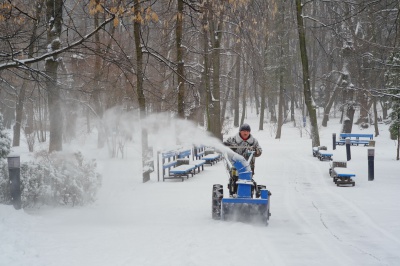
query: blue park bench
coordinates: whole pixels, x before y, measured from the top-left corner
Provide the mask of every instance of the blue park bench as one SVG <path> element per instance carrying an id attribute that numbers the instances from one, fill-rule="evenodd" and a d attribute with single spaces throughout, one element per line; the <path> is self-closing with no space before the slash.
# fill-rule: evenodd
<path id="1" fill-rule="evenodd" d="M 332 160 L 333 153 L 327 151 L 327 147 L 325 146 L 319 146 L 317 147 L 313 147 L 313 156 L 318 158 L 321 161 L 328 160 Z"/>
<path id="2" fill-rule="evenodd" d="M 351 178 L 356 176 L 351 170 L 347 168 L 347 162 L 343 161 L 333 161 L 329 170 L 329 173 L 333 180 L 336 184 L 338 186 L 348 185 L 355 186 L 355 181 Z"/>
<path id="3" fill-rule="evenodd" d="M 188 150 L 182 150 L 178 152 L 178 164 L 181 165 L 190 165 L 195 166 L 195 169 L 197 169 L 199 174 L 201 170 L 204 170 L 204 165 L 206 162 L 205 160 L 199 159 L 198 160 L 196 156 L 196 160 L 190 160 L 191 154 L 192 156 L 192 150 L 190 149 L 186 149 Z M 194 170 L 193 174 L 194 172 L 194 174 L 197 172 Z"/>
<path id="4" fill-rule="evenodd" d="M 199 173 L 201 169 L 204 170 L 204 164 L 207 162 L 203 160 L 194 160 L 190 161 L 191 149 L 186 149 L 188 150 L 169 151 L 161 153 L 162 163 L 162 170 L 163 182 L 166 179 L 173 179 L 180 178 L 184 182 L 184 176 L 188 178 L 196 173 L 197 168 Z"/>
<path id="5" fill-rule="evenodd" d="M 350 144 L 353 145 L 358 146 L 360 145 L 369 146 L 370 140 L 373 140 L 373 134 L 368 134 L 350 133 L 341 133 L 340 136 L 339 140 L 336 141 L 336 144 L 339 145 L 345 145 L 346 141 L 346 137 L 350 139 Z"/>
<path id="6" fill-rule="evenodd" d="M 202 159 L 202 158 L 205 154 L 205 147 L 204 145 L 196 146 L 196 144 L 193 148 L 193 160 L 195 159 L 197 160 Z"/>
<path id="7" fill-rule="evenodd" d="M 222 157 L 220 153 L 216 153 L 214 149 L 212 149 L 208 148 L 210 149 L 205 149 L 204 154 L 205 154 L 201 159 L 206 161 L 206 164 L 208 164 L 212 165 L 216 163 L 222 159 Z"/>

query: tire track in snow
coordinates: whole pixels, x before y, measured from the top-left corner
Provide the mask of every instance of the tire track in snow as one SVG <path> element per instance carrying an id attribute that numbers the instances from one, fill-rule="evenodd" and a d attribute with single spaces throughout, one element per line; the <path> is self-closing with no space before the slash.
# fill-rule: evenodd
<path id="1" fill-rule="evenodd" d="M 287 265 L 320 265 L 323 263 L 326 265 L 352 265 L 353 262 L 349 256 L 337 256 L 337 252 L 342 253 L 340 249 L 331 244 L 334 240 L 329 240 L 325 227 L 319 227 L 319 215 L 315 211 L 308 196 L 304 192 L 303 186 L 307 189 L 312 189 L 312 183 L 307 179 L 299 178 L 299 174 L 303 169 L 295 169 L 299 164 L 296 160 L 296 156 L 290 156 L 293 152 L 290 143 L 278 144 L 280 145 L 272 145 L 268 153 L 274 155 L 268 158 L 268 163 L 262 165 L 263 172 L 268 173 L 269 179 L 266 183 L 272 191 L 272 213 L 270 225 L 272 230 L 281 235 L 282 240 L 276 242 L 277 248 Z M 281 252 L 284 250 L 290 250 L 290 253 Z M 296 141 L 295 145 L 299 145 Z"/>
<path id="2" fill-rule="evenodd" d="M 304 173 L 304 171 L 297 169 L 293 169 L 291 162 L 299 156 L 291 155 L 285 159 L 285 164 L 282 168 L 281 176 L 287 184 L 285 188 L 285 205 L 291 219 L 291 220 L 295 221 L 295 225 L 302 235 L 307 238 L 307 241 L 313 241 L 315 248 L 314 252 L 323 253 L 322 257 L 329 258 L 330 263 L 327 265 L 352 265 L 353 263 L 351 258 L 347 255 L 337 256 L 337 254 L 343 254 L 343 252 L 328 238 L 326 233 L 324 233 L 326 227 L 321 224 L 321 227 L 315 227 L 319 224 L 316 221 L 320 219 L 319 213 L 315 213 L 315 209 L 312 205 L 312 201 L 309 196 L 310 191 L 313 189 L 313 180 L 306 174 L 306 178 L 300 178 L 297 173 Z M 312 170 L 311 174 L 315 174 Z"/>
<path id="3" fill-rule="evenodd" d="M 367 245 L 360 246 L 359 244 L 366 241 L 360 239 L 357 244 L 353 242 L 358 240 L 356 239 L 353 240 L 349 237 L 355 233 L 361 238 L 379 239 L 382 235 L 399 245 L 399 241 L 383 228 L 378 225 L 362 210 L 350 201 L 339 194 L 333 192 L 333 189 L 348 189 L 346 188 L 339 188 L 330 184 L 331 179 L 328 175 L 328 163 L 315 160 L 315 162 L 310 160 L 306 157 L 292 155 L 292 159 L 301 160 L 305 172 L 309 171 L 309 169 L 316 169 L 320 173 L 313 178 L 314 183 L 318 188 L 323 190 L 323 192 L 315 193 L 314 197 L 311 201 L 314 208 L 319 214 L 321 223 L 332 236 L 335 239 L 343 245 L 350 247 L 360 253 L 369 257 L 374 261 L 384 265 L 388 265 L 381 256 L 376 254 L 379 249 L 370 250 L 371 248 Z M 339 221 L 332 223 L 329 219 L 329 214 Z M 346 230 L 351 234 L 346 234 L 342 232 L 343 227 L 349 228 Z M 328 197 L 330 202 L 334 202 L 333 209 L 331 204 L 325 202 Z M 322 209 L 326 209 L 327 213 L 325 215 Z M 322 165 L 326 165 L 326 169 L 322 169 Z M 305 175 L 308 180 L 310 180 L 309 175 Z M 364 236 L 367 231 L 368 235 L 373 237 Z M 338 228 L 337 224 L 344 225 Z M 324 178 L 329 178 L 329 182 Z M 363 225 L 360 229 L 359 225 Z"/>

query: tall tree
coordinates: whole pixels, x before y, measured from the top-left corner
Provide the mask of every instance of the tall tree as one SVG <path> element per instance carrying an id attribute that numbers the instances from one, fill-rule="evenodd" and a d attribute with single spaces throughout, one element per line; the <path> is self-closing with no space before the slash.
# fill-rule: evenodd
<path id="1" fill-rule="evenodd" d="M 183 49 L 182 45 L 183 25 L 184 13 L 183 15 L 184 5 L 184 0 L 178 0 L 177 6 L 176 27 L 176 44 L 177 70 L 178 92 L 178 115 L 181 119 L 185 117 L 185 87 L 184 68 Z"/>
<path id="2" fill-rule="evenodd" d="M 306 106 L 309 113 L 311 129 L 310 131 L 312 142 L 312 147 L 320 146 L 320 142 L 317 122 L 316 107 L 314 102 L 312 96 L 310 85 L 310 79 L 308 61 L 306 45 L 306 39 L 304 23 L 303 18 L 303 5 L 301 0 L 296 0 L 296 8 L 299 38 L 301 59 L 303 75 L 303 81 L 304 97 Z"/>
<path id="3" fill-rule="evenodd" d="M 58 82 L 58 77 L 57 73 L 60 60 L 57 55 L 53 55 L 53 56 L 46 58 L 45 64 L 46 82 L 46 86 L 48 98 L 49 118 L 50 125 L 49 152 L 62 150 L 62 139 L 63 117 L 60 88 Z M 46 0 L 46 11 L 47 33 L 47 46 L 49 50 L 54 51 L 60 49 L 61 45 L 61 38 L 60 40 L 62 25 L 62 16 L 64 0 Z"/>
<path id="4" fill-rule="evenodd" d="M 13 146 L 20 146 L 20 140 L 22 121 L 23 114 L 24 108 L 24 104 L 26 91 L 28 84 L 28 80 L 24 78 L 24 80 L 19 93 L 16 106 L 16 121 L 13 134 Z M 45 0 L 34 1 L 35 5 L 35 20 L 32 29 L 31 33 L 30 40 L 31 45 L 29 45 L 28 50 L 28 58 L 33 58 L 34 54 L 35 46 L 35 41 L 37 37 L 37 31 L 41 18 L 41 13 L 44 1 Z M 33 128 L 29 128 L 29 131 L 33 130 Z"/>
<path id="5" fill-rule="evenodd" d="M 96 32 L 94 36 L 95 42 L 95 51 L 98 56 L 95 56 L 94 69 L 94 80 L 92 90 L 92 94 L 94 105 L 94 110 L 98 119 L 98 133 L 97 148 L 103 148 L 105 143 L 106 137 L 106 132 L 101 124 L 101 120 L 103 117 L 104 109 L 104 105 L 101 99 L 102 88 L 101 83 L 102 74 L 101 55 L 101 48 L 100 33 Z M 99 26 L 99 17 L 100 13 L 95 11 L 94 18 L 94 26 L 97 27 Z M 96 6 L 100 5 L 100 1 L 96 0 Z"/>
<path id="6" fill-rule="evenodd" d="M 235 45 L 237 56 L 235 66 L 236 66 L 234 92 L 233 104 L 234 114 L 234 125 L 235 127 L 239 127 L 239 110 L 240 92 L 241 62 L 241 45 L 240 41 Z"/>
<path id="7" fill-rule="evenodd" d="M 146 116 L 146 99 L 144 93 L 144 88 L 143 83 L 144 79 L 143 66 L 143 52 L 141 43 L 141 23 L 143 22 L 142 18 L 140 0 L 134 0 L 134 36 L 136 56 L 136 81 L 137 91 L 139 106 L 140 118 L 142 122 L 141 134 L 142 150 L 142 165 L 144 169 L 149 158 L 148 135 L 147 129 L 144 125 L 144 120 Z M 150 171 L 143 171 L 143 182 L 149 181 L 150 177 Z"/>
<path id="8" fill-rule="evenodd" d="M 214 136 L 222 140 L 222 136 L 221 129 L 222 131 L 221 118 L 220 120 L 221 115 L 220 86 L 220 51 L 222 39 L 223 20 L 224 14 L 224 9 L 223 5 L 219 5 L 218 3 L 214 3 L 214 5 L 209 5 L 210 8 L 212 8 L 212 12 L 209 11 L 210 16 L 208 22 L 210 29 L 210 40 L 212 48 L 211 55 L 212 53 L 212 69 L 213 67 L 212 78 L 211 101 L 209 105 L 209 129 Z M 211 3 L 207 0 L 208 4 Z"/>

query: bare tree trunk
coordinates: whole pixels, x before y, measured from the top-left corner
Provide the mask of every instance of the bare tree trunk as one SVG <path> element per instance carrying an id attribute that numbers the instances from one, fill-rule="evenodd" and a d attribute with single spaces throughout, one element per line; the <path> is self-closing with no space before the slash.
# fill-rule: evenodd
<path id="1" fill-rule="evenodd" d="M 377 102 L 376 97 L 373 97 L 373 103 L 374 119 L 374 123 L 375 137 L 379 136 L 378 120 L 377 107 Z"/>
<path id="2" fill-rule="evenodd" d="M 382 111 L 382 119 L 385 120 L 387 119 L 388 115 L 388 111 L 389 107 L 388 106 L 388 102 L 387 97 L 382 97 L 384 98 L 380 99 L 380 103 Z"/>
<path id="3" fill-rule="evenodd" d="M 291 112 L 291 121 L 294 122 L 294 126 L 296 126 L 295 115 L 295 101 L 296 95 L 294 90 L 292 87 L 291 94 L 291 108 L 290 106 Z"/>
<path id="4" fill-rule="evenodd" d="M 96 53 L 94 67 L 94 85 L 92 90 L 93 92 L 94 109 L 97 117 L 98 129 L 98 133 L 97 148 L 103 148 L 105 143 L 106 137 L 106 133 L 101 120 L 103 118 L 104 108 L 101 99 L 101 93 L 102 89 L 100 84 L 101 84 L 102 71 L 101 64 L 101 48 L 99 32 L 96 32 L 94 36 L 95 38 L 95 49 Z M 94 15 L 94 26 L 97 28 L 99 25 L 99 14 L 97 11 Z"/>
<path id="5" fill-rule="evenodd" d="M 20 146 L 20 140 L 22 121 L 24 106 L 25 97 L 27 82 L 25 79 L 22 85 L 20 92 L 18 96 L 16 108 L 16 121 L 13 134 L 13 146 Z M 36 21 L 33 27 L 31 36 L 30 41 L 31 45 L 29 46 L 28 53 L 28 58 L 33 58 L 34 52 L 34 48 L 35 48 L 34 44 L 37 37 L 36 34 L 39 23 L 41 18 L 40 14 L 42 10 L 44 0 L 36 1 L 35 10 L 35 15 Z M 33 128 L 28 129 L 33 131 Z"/>
<path id="6" fill-rule="evenodd" d="M 141 11 L 140 4 L 139 0 L 134 0 L 135 9 L 134 12 L 135 16 L 134 25 L 134 36 L 136 56 L 136 72 L 137 90 L 138 100 L 139 106 L 140 118 L 142 122 L 146 117 L 146 101 L 144 93 L 143 80 L 144 80 L 143 65 L 143 54 L 141 42 L 141 22 L 138 18 L 142 15 L 140 13 Z M 146 163 L 149 159 L 148 134 L 146 128 L 142 125 L 141 131 L 142 153 L 142 165 L 144 170 Z M 142 177 L 144 183 L 150 180 L 150 172 L 146 171 L 142 171 Z"/>
<path id="7" fill-rule="evenodd" d="M 57 83 L 57 71 L 59 63 L 57 57 L 53 56 L 45 61 L 45 72 L 47 76 L 46 83 L 46 87 L 48 94 L 49 117 L 50 127 L 49 152 L 58 151 L 62 151 L 62 139 L 63 117 L 61 107 L 61 100 L 60 89 Z M 48 46 L 52 51 L 59 49 L 61 45 L 60 39 L 62 23 L 63 0 L 46 0 L 47 41 Z"/>
<path id="8" fill-rule="evenodd" d="M 268 59 L 266 52 L 267 53 L 269 38 L 268 26 L 266 25 L 269 25 L 268 20 L 269 19 L 268 12 L 266 12 L 266 13 L 263 25 L 264 37 L 264 48 L 262 52 L 262 58 L 261 63 L 262 61 L 260 72 L 262 82 L 261 86 L 260 101 L 260 115 L 259 126 L 259 130 L 263 130 L 265 110 L 266 109 L 266 105 L 267 83 L 266 71 Z M 265 10 L 268 10 L 268 2 L 265 2 Z"/>
<path id="9" fill-rule="evenodd" d="M 22 120 L 23 113 L 23 109 L 25 97 L 26 85 L 27 81 L 25 79 L 21 87 L 20 92 L 18 95 L 18 98 L 16 102 L 16 120 L 15 125 L 13 131 L 13 141 L 12 145 L 13 147 L 21 145 L 20 144 L 20 136 Z"/>
<path id="10" fill-rule="evenodd" d="M 258 87 L 257 84 L 256 71 L 252 71 L 253 75 L 253 83 L 254 95 L 256 111 L 257 116 L 258 116 L 260 107 L 260 101 L 259 99 L 257 87 Z M 253 59 L 255 62 L 254 58 Z"/>
<path id="11" fill-rule="evenodd" d="M 283 83 L 284 67 L 281 62 L 281 65 L 279 71 L 279 90 L 278 109 L 278 119 L 277 130 L 276 134 L 275 139 L 280 139 L 281 137 L 281 131 L 283 123 L 284 102 L 285 101 L 284 96 L 284 85 Z M 283 56 L 283 45 L 281 41 L 280 57 L 282 58 Z"/>
<path id="12" fill-rule="evenodd" d="M 340 75 L 337 81 L 333 90 L 332 95 L 326 105 L 324 109 L 324 115 L 322 123 L 322 126 L 325 127 L 327 126 L 327 123 L 329 119 L 329 114 L 334 102 L 335 101 L 340 90 L 339 85 L 341 85 L 342 81 L 343 75 Z M 329 94 L 328 90 L 326 93 Z"/>
<path id="13" fill-rule="evenodd" d="M 208 22 L 209 18 L 209 6 L 208 1 L 207 1 L 204 6 L 203 12 L 204 14 L 202 21 L 203 39 L 204 66 L 204 70 L 202 74 L 202 78 L 204 83 L 204 88 L 206 97 L 205 98 L 205 105 L 206 115 L 207 127 L 207 131 L 211 131 L 211 124 L 210 105 L 212 101 L 211 95 L 210 82 L 210 73 L 209 69 L 210 65 L 209 60 L 209 40 L 208 36 L 209 32 Z"/>
<path id="14" fill-rule="evenodd" d="M 242 125 L 243 124 L 245 119 L 246 113 L 247 103 L 246 105 L 247 99 L 247 72 L 246 74 L 243 67 L 243 86 L 242 103 L 242 111 L 240 124 Z"/>
<path id="15" fill-rule="evenodd" d="M 278 109 L 278 119 L 277 130 L 276 134 L 275 139 L 280 139 L 281 137 L 281 131 L 283 123 L 284 101 L 284 97 L 283 78 L 283 72 L 284 71 L 280 70 L 280 74 L 279 81 L 280 85 L 279 86 L 279 90 Z"/>
<path id="16" fill-rule="evenodd" d="M 261 85 L 260 106 L 260 115 L 259 126 L 259 130 L 263 130 L 264 120 L 266 100 L 265 93 L 266 95 L 266 84 L 264 81 L 263 84 Z M 262 79 L 264 80 L 264 78 Z"/>
<path id="17" fill-rule="evenodd" d="M 214 17 L 209 21 L 211 36 L 211 43 L 213 48 L 212 53 L 213 78 L 212 81 L 212 101 L 210 105 L 210 129 L 214 136 L 222 141 L 222 130 L 220 116 L 220 55 L 220 51 L 222 36 L 223 18 L 223 14 L 222 10 L 219 14 L 219 17 Z"/>
<path id="18" fill-rule="evenodd" d="M 178 92 L 178 117 L 183 118 L 185 117 L 185 94 L 184 85 L 185 81 L 184 74 L 183 48 L 182 45 L 183 23 L 183 0 L 178 0 L 177 18 L 176 23 L 176 39 L 177 61 L 177 70 Z"/>
<path id="19" fill-rule="evenodd" d="M 260 115 L 259 126 L 259 130 L 263 130 L 264 120 L 265 111 L 266 107 L 266 89 L 267 91 L 265 79 L 265 75 L 264 73 L 262 74 L 264 82 L 263 83 L 261 86 L 261 93 L 260 97 L 261 99 L 260 108 Z M 263 70 L 262 72 L 264 72 Z"/>
<path id="20" fill-rule="evenodd" d="M 296 0 L 297 19 L 298 25 L 298 31 L 299 37 L 301 58 L 303 71 L 303 77 L 304 97 L 306 106 L 309 113 L 310 118 L 311 130 L 312 147 L 320 146 L 320 142 L 318 130 L 316 111 L 316 108 L 313 102 L 312 97 L 310 86 L 308 60 L 306 46 L 306 40 L 304 24 L 302 14 L 302 10 L 303 4 L 302 6 L 301 0 Z"/>
<path id="21" fill-rule="evenodd" d="M 234 125 L 235 127 L 239 127 L 239 111 L 240 91 L 240 82 L 241 62 L 241 58 L 240 49 L 237 49 L 237 53 L 238 53 L 236 61 L 236 68 L 235 81 L 234 100 L 234 105 L 233 103 L 234 109 Z"/>
<path id="22" fill-rule="evenodd" d="M 270 122 L 275 123 L 277 122 L 277 119 L 275 107 L 276 103 L 275 100 L 275 96 L 272 96 L 271 93 L 268 98 L 268 109 L 270 113 Z"/>
<path id="23" fill-rule="evenodd" d="M 230 97 L 230 93 L 232 86 L 232 79 L 229 79 L 227 88 L 225 94 L 225 95 L 222 106 L 221 113 L 221 124 L 223 125 L 225 120 L 227 105 L 228 100 Z M 232 72 L 233 71 L 229 72 L 228 77 L 230 77 Z"/>

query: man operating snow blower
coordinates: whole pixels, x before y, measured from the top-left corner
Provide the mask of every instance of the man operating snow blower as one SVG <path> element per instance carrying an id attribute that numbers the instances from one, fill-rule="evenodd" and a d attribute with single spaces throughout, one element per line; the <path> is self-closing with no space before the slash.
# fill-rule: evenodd
<path id="1" fill-rule="evenodd" d="M 252 156 L 250 163 L 251 171 L 254 176 L 255 162 L 255 157 L 259 157 L 262 153 L 262 149 L 258 142 L 258 140 L 251 135 L 251 127 L 245 123 L 239 127 L 239 131 L 236 135 L 227 139 L 223 144 L 227 146 L 232 150 L 242 156 L 247 160 Z M 238 176 L 235 169 L 230 169 L 230 178 L 228 188 L 229 188 L 230 196 L 234 196 L 237 191 L 237 184 Z M 254 185 L 253 191 L 255 188 L 257 199 L 260 195 L 260 189 L 257 185 L 253 179 Z"/>
<path id="2" fill-rule="evenodd" d="M 270 200 L 271 192 L 263 185 L 257 185 L 253 179 L 254 171 L 254 157 L 261 156 L 262 150 L 258 142 L 250 133 L 250 126 L 244 123 L 240 128 L 238 134 L 225 141 L 224 144 L 231 149 L 224 152 L 224 156 L 230 178 L 228 186 L 229 192 L 229 197 L 224 197 L 223 185 L 214 183 L 212 193 L 212 219 L 246 221 L 254 222 L 258 221 L 267 224 L 271 215 L 270 210 Z"/>

